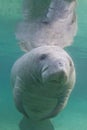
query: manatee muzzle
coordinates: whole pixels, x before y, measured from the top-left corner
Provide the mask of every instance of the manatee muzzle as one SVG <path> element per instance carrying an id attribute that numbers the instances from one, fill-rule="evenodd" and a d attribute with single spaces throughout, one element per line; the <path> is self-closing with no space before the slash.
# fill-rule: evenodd
<path id="1" fill-rule="evenodd" d="M 55 65 L 54 63 L 50 65 L 45 65 L 42 70 L 42 81 L 45 82 L 58 83 L 60 84 L 66 82 L 68 78 L 67 71 L 68 70 L 64 67 L 66 67 L 64 62 L 55 62 Z"/>

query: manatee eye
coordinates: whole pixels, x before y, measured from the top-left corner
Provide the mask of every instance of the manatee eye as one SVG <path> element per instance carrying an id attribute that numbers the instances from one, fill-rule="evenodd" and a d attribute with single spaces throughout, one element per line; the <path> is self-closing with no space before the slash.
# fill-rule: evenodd
<path id="1" fill-rule="evenodd" d="M 47 54 L 43 54 L 40 56 L 40 60 L 44 60 L 47 56 Z"/>

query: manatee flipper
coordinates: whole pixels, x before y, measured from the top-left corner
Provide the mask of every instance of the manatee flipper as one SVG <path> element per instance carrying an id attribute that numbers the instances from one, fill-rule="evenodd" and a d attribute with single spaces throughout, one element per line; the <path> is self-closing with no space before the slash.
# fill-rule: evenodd
<path id="1" fill-rule="evenodd" d="M 28 116 L 25 111 L 23 107 L 22 96 L 22 89 L 21 89 L 23 86 L 24 85 L 22 81 L 18 76 L 16 79 L 16 80 L 13 92 L 15 104 L 18 110 L 22 113 L 27 117 L 28 117 Z"/>

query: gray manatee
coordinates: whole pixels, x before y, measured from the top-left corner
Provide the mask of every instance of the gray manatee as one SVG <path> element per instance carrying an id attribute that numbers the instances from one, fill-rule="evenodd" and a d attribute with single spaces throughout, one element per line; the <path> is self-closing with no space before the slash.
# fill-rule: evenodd
<path id="1" fill-rule="evenodd" d="M 13 66 L 11 74 L 11 80 L 13 88 L 13 93 L 16 106 L 19 111 L 25 116 L 29 117 L 30 119 L 39 120 L 50 118 L 56 116 L 65 106 L 66 105 L 69 98 L 71 92 L 74 86 L 76 77 L 75 76 L 75 70 L 73 62 L 71 58 L 62 48 L 54 46 L 42 46 L 44 47 L 40 47 L 36 48 L 25 54 L 20 58 L 17 60 Z"/>

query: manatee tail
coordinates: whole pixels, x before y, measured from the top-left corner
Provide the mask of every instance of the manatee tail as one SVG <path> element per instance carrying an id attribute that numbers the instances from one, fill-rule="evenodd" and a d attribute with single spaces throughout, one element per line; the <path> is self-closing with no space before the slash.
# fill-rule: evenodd
<path id="1" fill-rule="evenodd" d="M 50 120 L 36 121 L 29 118 L 24 117 L 21 121 L 19 125 L 20 130 L 54 130 L 53 124 L 52 123 Z"/>
<path id="2" fill-rule="evenodd" d="M 34 48 L 45 45 L 54 45 L 59 46 L 63 48 L 72 44 L 73 39 L 76 34 L 77 30 L 77 20 L 75 11 L 76 5 L 76 0 L 38 0 L 23 0 L 23 21 L 20 22 L 17 29 L 16 36 L 19 41 L 19 44 L 24 51 L 29 51 Z"/>

